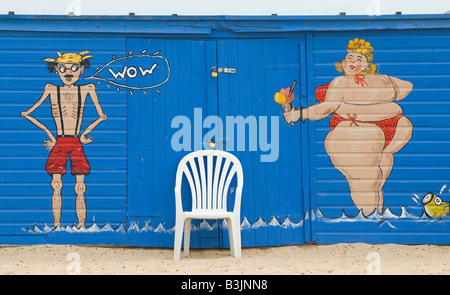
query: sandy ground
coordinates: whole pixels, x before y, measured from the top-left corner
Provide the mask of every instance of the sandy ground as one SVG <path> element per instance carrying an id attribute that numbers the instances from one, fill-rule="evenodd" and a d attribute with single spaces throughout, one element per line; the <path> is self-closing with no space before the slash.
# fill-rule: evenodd
<path id="1" fill-rule="evenodd" d="M 149 248 L 111 247 L 55 245 L 21 246 L 5 246 L 0 248 L 0 275 L 16 274 L 25 275 L 29 274 L 58 275 L 74 274 L 89 275 L 180 275 L 189 274 L 204 275 L 300 275 L 307 274 L 328 275 L 332 274 L 347 275 L 361 275 L 370 274 L 397 275 L 450 274 L 450 246 L 422 245 L 373 245 L 358 243 L 359 244 L 309 245 L 255 248 L 243 248 L 241 259 L 232 258 L 227 249 L 192 249 L 189 257 L 183 257 L 178 261 L 172 261 L 173 253 L 172 249 Z"/>

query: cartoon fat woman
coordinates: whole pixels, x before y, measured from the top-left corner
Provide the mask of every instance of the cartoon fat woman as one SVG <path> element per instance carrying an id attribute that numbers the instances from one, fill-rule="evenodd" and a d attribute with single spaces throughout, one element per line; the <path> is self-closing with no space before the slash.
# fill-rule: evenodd
<path id="1" fill-rule="evenodd" d="M 393 164 L 393 155 L 405 146 L 412 136 L 412 123 L 402 114 L 402 109 L 396 102 L 406 97 L 412 89 L 412 83 L 382 74 L 376 74 L 378 68 L 374 63 L 373 48 L 370 43 L 362 39 L 349 40 L 347 47 L 347 54 L 342 62 L 335 62 L 336 70 L 345 74 L 335 78 L 331 82 L 316 89 L 316 99 L 321 103 L 305 108 L 293 109 L 283 114 L 287 123 L 308 120 L 321 120 L 332 114 L 330 121 L 330 130 L 324 141 L 326 151 L 332 163 L 345 177 L 349 185 L 352 200 L 356 207 L 366 216 L 378 210 L 381 214 L 383 207 L 383 187 L 392 170 Z"/>

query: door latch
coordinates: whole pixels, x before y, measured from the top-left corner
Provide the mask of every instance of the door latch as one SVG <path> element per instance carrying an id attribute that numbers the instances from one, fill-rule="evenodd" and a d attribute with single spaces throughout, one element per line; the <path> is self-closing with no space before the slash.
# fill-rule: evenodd
<path id="1" fill-rule="evenodd" d="M 218 73 L 219 73 L 235 74 L 237 69 L 231 68 L 220 68 L 212 67 L 211 70 L 212 71 L 211 74 L 212 77 L 218 77 Z"/>
<path id="2" fill-rule="evenodd" d="M 235 74 L 236 73 L 236 69 L 232 68 L 218 68 L 218 72 L 221 73 Z"/>

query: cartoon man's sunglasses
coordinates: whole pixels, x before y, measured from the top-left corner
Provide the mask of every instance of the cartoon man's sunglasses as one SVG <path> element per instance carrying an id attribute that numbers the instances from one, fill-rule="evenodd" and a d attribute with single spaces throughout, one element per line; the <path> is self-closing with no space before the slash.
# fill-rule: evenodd
<path id="1" fill-rule="evenodd" d="M 64 73 L 68 70 L 66 69 L 70 69 L 73 72 L 75 72 L 79 70 L 80 69 L 80 65 L 76 64 L 74 64 L 69 68 L 65 67 L 67 66 L 61 65 L 59 66 L 58 69 L 61 73 Z"/>

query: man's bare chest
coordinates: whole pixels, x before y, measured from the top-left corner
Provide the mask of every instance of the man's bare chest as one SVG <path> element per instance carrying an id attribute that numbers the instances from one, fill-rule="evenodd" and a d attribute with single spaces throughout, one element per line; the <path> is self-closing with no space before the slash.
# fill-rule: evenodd
<path id="1" fill-rule="evenodd" d="M 86 97 L 77 89 L 73 90 L 65 90 L 67 91 L 61 90 L 55 92 L 51 94 L 51 104 L 52 112 L 54 116 L 58 116 L 62 115 L 63 117 L 68 116 L 75 118 L 82 115 L 84 110 L 85 101 Z"/>

